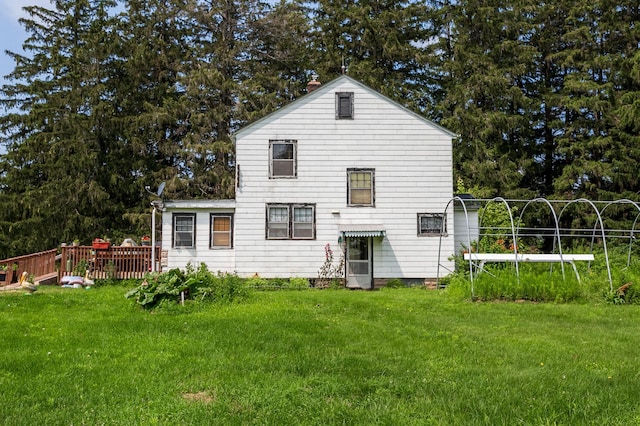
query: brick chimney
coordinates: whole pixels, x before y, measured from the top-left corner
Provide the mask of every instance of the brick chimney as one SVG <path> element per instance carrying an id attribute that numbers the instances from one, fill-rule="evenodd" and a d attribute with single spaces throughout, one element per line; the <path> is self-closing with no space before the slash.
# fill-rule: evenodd
<path id="1" fill-rule="evenodd" d="M 310 93 L 319 87 L 322 84 L 318 81 L 317 80 L 318 76 L 313 74 L 312 79 L 307 85 L 307 93 Z"/>

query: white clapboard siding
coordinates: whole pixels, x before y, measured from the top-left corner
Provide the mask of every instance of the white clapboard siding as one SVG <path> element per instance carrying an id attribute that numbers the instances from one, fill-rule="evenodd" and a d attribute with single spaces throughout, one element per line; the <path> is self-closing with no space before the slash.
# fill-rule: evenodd
<path id="1" fill-rule="evenodd" d="M 235 239 L 236 269 L 242 275 L 315 277 L 324 260 L 324 246 L 328 243 L 338 252 L 339 225 L 358 223 L 384 224 L 387 237 L 375 239 L 374 247 L 374 274 L 376 278 L 428 278 L 436 276 L 440 238 L 417 236 L 417 213 L 442 213 L 452 196 L 452 134 L 412 113 L 347 77 L 342 77 L 241 131 L 236 136 L 236 160 L 240 168 L 239 187 L 236 196 L 236 228 Z M 311 203 L 316 205 L 316 240 L 265 240 L 265 207 L 266 203 Z M 269 140 L 290 139 L 297 141 L 297 177 L 293 179 L 269 179 L 268 149 Z M 347 168 L 375 168 L 375 207 L 346 207 Z M 335 120 L 335 92 L 354 92 L 354 120 Z M 449 212 L 447 220 L 449 237 L 443 239 L 441 262 L 446 262 L 453 249 L 453 212 Z"/>
<path id="2" fill-rule="evenodd" d="M 184 268 L 188 263 L 195 267 L 205 263 L 210 271 L 231 273 L 235 272 L 235 249 L 218 248 L 214 249 L 210 248 L 210 213 L 226 213 L 235 214 L 235 202 L 231 200 L 212 201 L 202 200 L 167 202 L 162 217 L 162 250 L 167 252 L 167 265 L 162 269 Z M 173 237 L 173 214 L 196 213 L 195 225 L 196 229 L 196 243 L 194 248 L 174 248 L 172 243 Z"/>
<path id="3" fill-rule="evenodd" d="M 205 262 L 212 271 L 236 272 L 243 276 L 288 277 L 295 276 L 315 278 L 324 261 L 326 244 L 331 244 L 335 255 L 339 256 L 339 226 L 350 224 L 382 224 L 386 231 L 385 238 L 374 238 L 374 278 L 434 278 L 438 269 L 438 249 L 442 241 L 440 261 L 451 270 L 453 265 L 447 260 L 454 250 L 454 209 L 447 210 L 447 237 L 418 237 L 417 232 L 417 213 L 443 213 L 452 196 L 452 133 L 413 113 L 346 76 L 342 76 L 280 110 L 240 130 L 236 135 L 236 160 L 238 168 L 236 200 L 167 201 L 162 219 L 163 249 L 167 254 L 169 268 Z M 267 203 L 315 204 L 316 238 L 312 240 L 267 240 L 265 236 Z M 293 179 L 269 179 L 269 140 L 297 140 L 297 176 Z M 370 168 L 375 170 L 375 207 L 347 207 L 347 172 L 348 168 Z M 209 247 L 211 212 L 234 212 L 234 249 L 213 249 Z M 178 212 L 196 213 L 196 247 L 191 249 L 172 248 L 172 214 Z M 335 120 L 335 92 L 354 92 L 354 120 Z"/>
<path id="4" fill-rule="evenodd" d="M 455 245 L 456 253 L 459 254 L 464 250 L 468 250 L 471 244 L 478 242 L 479 236 L 479 225 L 478 210 L 475 208 L 469 208 L 468 206 L 466 214 L 463 209 L 459 208 L 455 210 L 455 228 L 460 231 L 455 234 Z"/>

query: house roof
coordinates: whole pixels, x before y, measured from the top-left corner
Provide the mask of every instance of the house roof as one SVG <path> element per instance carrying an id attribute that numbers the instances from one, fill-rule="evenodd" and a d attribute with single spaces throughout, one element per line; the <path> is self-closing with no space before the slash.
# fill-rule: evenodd
<path id="1" fill-rule="evenodd" d="M 327 92 L 331 92 L 337 86 L 346 80 L 361 87 L 364 90 L 372 94 L 381 98 L 387 102 L 393 104 L 422 121 L 453 138 L 460 136 L 419 114 L 403 106 L 397 102 L 383 95 L 350 76 L 343 74 L 327 83 L 321 85 L 316 89 L 279 109 L 255 121 L 236 131 L 234 135 L 237 136 L 253 128 L 269 118 L 272 114 L 281 113 L 286 110 L 296 108 L 298 103 L 321 96 Z"/>
<path id="2" fill-rule="evenodd" d="M 170 200 L 164 201 L 164 208 L 167 209 L 235 209 L 235 200 L 217 200 L 197 199 L 192 200 Z"/>
<path id="3" fill-rule="evenodd" d="M 476 199 L 473 195 L 464 193 L 462 194 L 456 194 L 456 197 L 454 205 L 454 210 L 462 210 L 466 207 L 467 210 L 479 210 L 481 205 L 480 201 Z M 463 206 L 464 203 L 464 207 Z"/>

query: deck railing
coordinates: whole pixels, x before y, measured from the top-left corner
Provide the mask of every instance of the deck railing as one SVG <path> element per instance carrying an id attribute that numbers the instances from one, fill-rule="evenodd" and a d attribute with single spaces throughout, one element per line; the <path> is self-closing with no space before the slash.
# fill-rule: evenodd
<path id="1" fill-rule="evenodd" d="M 5 286 L 18 281 L 24 271 L 31 276 L 38 278 L 55 273 L 56 269 L 56 259 L 57 249 L 53 249 L 47 251 L 26 255 L 5 259 L 0 261 L 0 286 Z"/>
<path id="2" fill-rule="evenodd" d="M 91 277 L 95 279 L 136 279 L 143 278 L 145 274 L 151 271 L 152 259 L 152 248 L 148 246 L 129 247 L 113 246 L 102 249 L 98 249 L 91 246 L 62 246 L 59 278 L 70 275 L 84 275 L 86 270 L 89 270 Z M 156 247 L 155 259 L 156 263 L 156 271 L 160 271 L 160 247 Z"/>
<path id="3" fill-rule="evenodd" d="M 9 285 L 18 281 L 23 272 L 28 272 L 30 279 L 53 278 L 57 275 L 58 283 L 63 276 L 76 275 L 84 276 L 87 269 L 93 279 L 136 279 L 143 278 L 145 274 L 151 271 L 152 260 L 151 258 L 152 248 L 148 246 L 132 247 L 111 246 L 105 249 L 97 249 L 91 246 L 63 246 L 59 255 L 57 249 L 0 260 L 0 287 Z M 160 247 L 156 247 L 155 259 L 156 263 L 156 271 L 161 271 L 160 260 L 161 251 Z"/>

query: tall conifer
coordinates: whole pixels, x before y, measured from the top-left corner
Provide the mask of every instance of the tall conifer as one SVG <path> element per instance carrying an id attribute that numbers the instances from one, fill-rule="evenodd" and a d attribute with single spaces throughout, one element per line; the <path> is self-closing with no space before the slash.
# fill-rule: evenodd
<path id="1" fill-rule="evenodd" d="M 103 152 L 107 150 L 111 138 L 109 122 L 112 116 L 111 91 L 107 84 L 112 73 L 109 30 L 113 24 L 106 11 L 114 3 L 107 1 L 57 0 L 51 9 L 36 6 L 25 8 L 30 17 L 20 20 L 29 36 L 24 45 L 27 55 L 11 53 L 17 65 L 8 78 L 14 83 L 2 86 L 0 102 L 9 112 L 0 119 L 0 128 L 6 136 L 7 153 L 2 158 L 1 197 L 4 207 L 0 213 L 3 240 L 2 251 L 7 255 L 50 248 L 58 243 L 104 231 L 119 224 L 121 218 L 105 184 L 113 177 L 104 166 Z"/>

